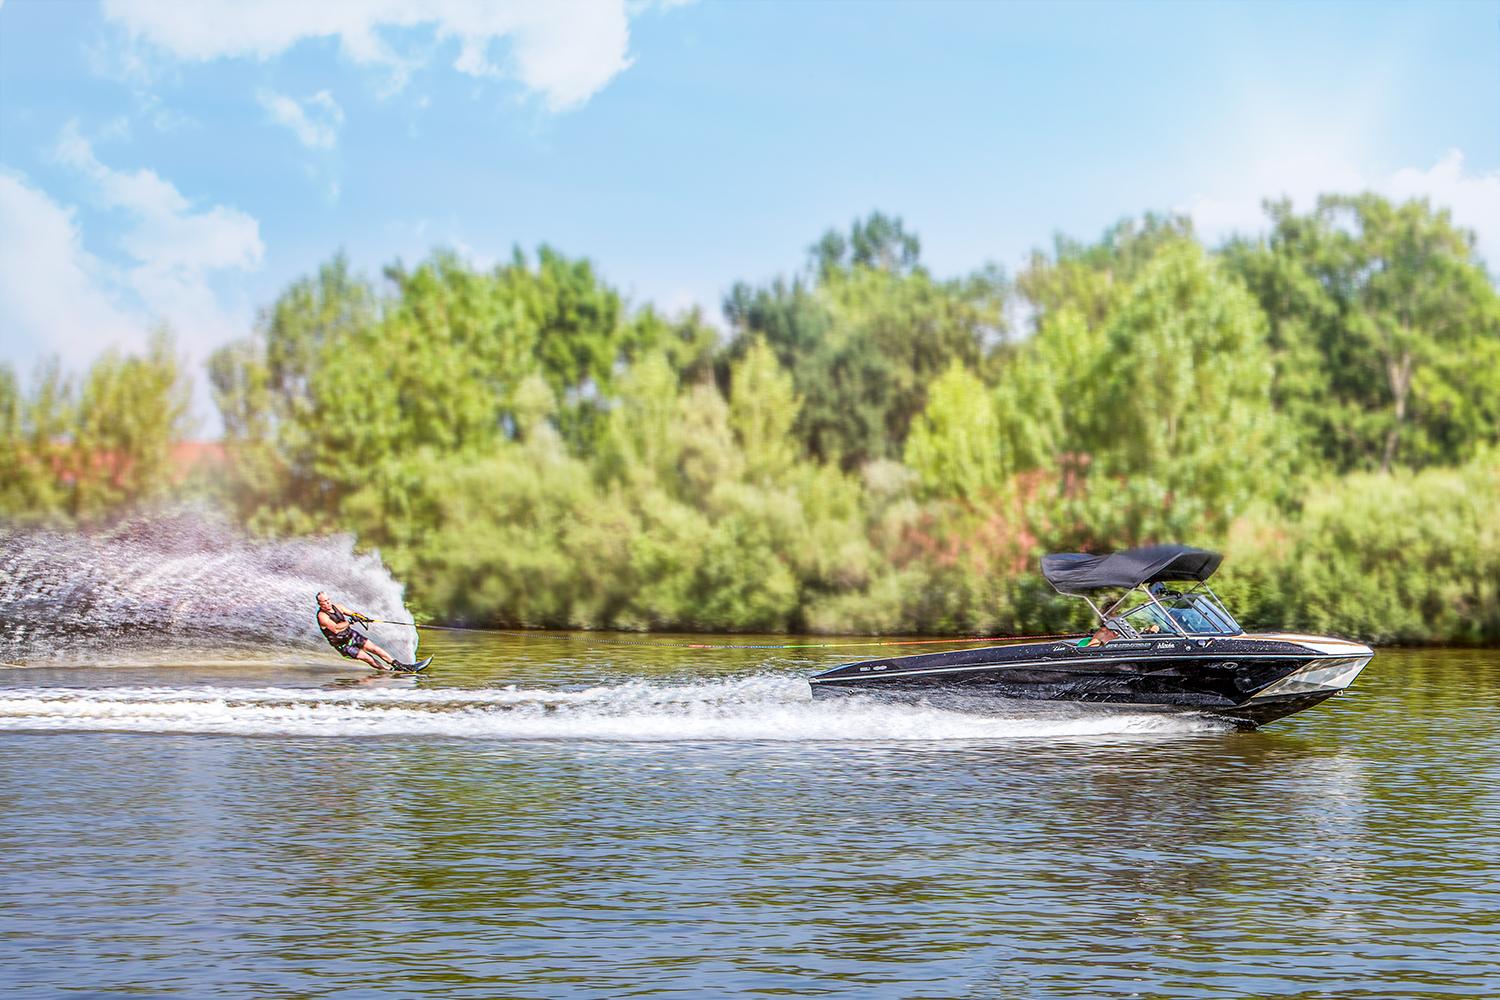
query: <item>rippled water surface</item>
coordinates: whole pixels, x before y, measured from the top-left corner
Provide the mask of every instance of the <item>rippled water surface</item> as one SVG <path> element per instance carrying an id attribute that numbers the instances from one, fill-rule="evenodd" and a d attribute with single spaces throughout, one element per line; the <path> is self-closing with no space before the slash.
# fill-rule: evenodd
<path id="1" fill-rule="evenodd" d="M 803 675 L 842 658 L 833 650 L 697 650 L 557 637 L 423 636 L 436 664 L 422 678 L 368 678 L 312 648 L 290 657 L 84 667 L 53 664 L 0 670 L 0 805 L 5 821 L 0 906 L 0 985 L 19 995 L 114 993 L 202 996 L 760 996 L 961 997 L 1482 996 L 1500 991 L 1500 653 L 1382 650 L 1349 694 L 1254 733 L 1229 732 L 1204 721 L 1059 711 L 980 716 L 843 701 L 811 703 Z"/>

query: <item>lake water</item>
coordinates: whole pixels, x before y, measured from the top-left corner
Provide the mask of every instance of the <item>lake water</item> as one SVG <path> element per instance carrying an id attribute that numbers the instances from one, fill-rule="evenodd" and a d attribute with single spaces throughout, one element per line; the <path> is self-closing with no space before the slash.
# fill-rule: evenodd
<path id="1" fill-rule="evenodd" d="M 1500 989 L 1500 652 L 1382 650 L 1348 694 L 1252 734 L 1154 716 L 971 716 L 845 701 L 811 704 L 803 675 L 864 650 L 699 650 L 582 638 L 426 634 L 422 646 L 438 660 L 422 678 L 366 678 L 311 646 L 280 661 L 0 669 L 0 805 L 5 821 L 0 906 L 0 984 L 13 995 L 618 997 L 623 996 L 1079 997 L 1486 996 Z"/>

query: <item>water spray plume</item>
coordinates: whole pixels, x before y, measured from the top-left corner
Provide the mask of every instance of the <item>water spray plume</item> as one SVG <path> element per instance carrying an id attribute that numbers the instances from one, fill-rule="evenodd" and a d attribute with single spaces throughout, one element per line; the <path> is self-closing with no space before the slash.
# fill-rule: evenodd
<path id="1" fill-rule="evenodd" d="M 273 540 L 250 538 L 221 517 L 192 509 L 129 519 L 104 528 L 77 531 L 0 528 L 0 659 L 14 663 L 126 662 L 170 656 L 209 659 L 331 654 L 316 628 L 314 594 L 325 589 L 338 601 L 383 619 L 410 621 L 401 586 L 376 556 L 355 554 L 351 536 Z M 386 626 L 376 640 L 400 659 L 414 659 L 415 630 Z"/>

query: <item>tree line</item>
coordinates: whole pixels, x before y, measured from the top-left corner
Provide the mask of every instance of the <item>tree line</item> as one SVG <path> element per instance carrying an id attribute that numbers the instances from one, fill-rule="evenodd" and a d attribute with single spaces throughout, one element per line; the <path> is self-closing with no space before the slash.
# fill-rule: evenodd
<path id="1" fill-rule="evenodd" d="M 204 492 L 260 533 L 354 532 L 407 582 L 414 606 L 448 621 L 564 627 L 911 632 L 1047 632 L 1081 624 L 1076 602 L 1057 599 L 1035 574 L 1039 553 L 1177 540 L 1227 550 L 1223 584 L 1253 623 L 1336 631 L 1383 641 L 1500 641 L 1500 299 L 1469 234 L 1423 200 L 1398 204 L 1370 194 L 1322 197 L 1308 213 L 1269 202 L 1266 234 L 1206 247 L 1184 217 L 1151 215 L 1117 224 L 1092 243 L 1059 238 L 1010 275 L 993 266 L 942 279 L 924 267 L 919 239 L 899 219 L 877 213 L 815 241 L 801 266 L 768 282 L 735 284 L 723 299 L 724 329 L 692 311 L 676 315 L 626 301 L 589 262 L 546 247 L 483 270 L 446 251 L 370 281 L 338 256 L 282 292 L 247 338 L 215 353 L 208 367 L 231 461 L 224 475 L 174 488 Z M 170 444 L 184 432 L 183 372 L 163 334 L 142 358 L 103 357 L 76 385 L 48 366 L 25 388 L 0 367 L 0 513 L 89 518 L 160 496 Z"/>

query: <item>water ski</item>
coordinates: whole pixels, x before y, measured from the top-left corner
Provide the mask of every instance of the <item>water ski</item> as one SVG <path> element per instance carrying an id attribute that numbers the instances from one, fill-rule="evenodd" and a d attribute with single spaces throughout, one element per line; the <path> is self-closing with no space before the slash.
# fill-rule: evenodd
<path id="1" fill-rule="evenodd" d="M 396 664 L 393 668 L 394 672 L 411 673 L 415 673 L 423 670 L 432 662 L 432 657 L 430 656 L 415 663 L 409 664 Z"/>

